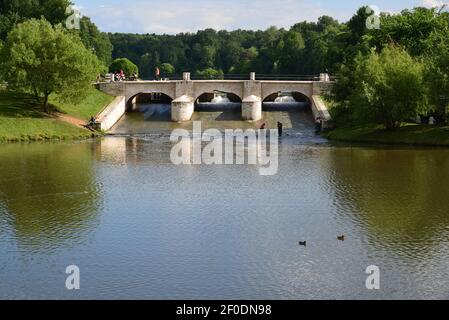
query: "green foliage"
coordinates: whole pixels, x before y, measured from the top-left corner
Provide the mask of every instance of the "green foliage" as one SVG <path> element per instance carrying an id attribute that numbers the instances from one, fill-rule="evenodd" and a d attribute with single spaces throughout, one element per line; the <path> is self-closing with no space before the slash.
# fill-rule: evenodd
<path id="1" fill-rule="evenodd" d="M 120 59 L 115 59 L 110 66 L 109 69 L 110 72 L 119 72 L 122 70 L 127 75 L 131 75 L 135 73 L 138 74 L 138 67 L 132 62 L 129 59 L 125 58 L 118 58 Z"/>
<path id="2" fill-rule="evenodd" d="M 206 79 L 223 79 L 224 75 L 222 70 L 216 70 L 211 68 L 207 68 L 207 69 L 195 72 L 194 76 Z"/>
<path id="3" fill-rule="evenodd" d="M 293 31 L 289 31 L 283 35 L 277 47 L 278 54 L 279 58 L 279 71 L 282 73 L 296 73 L 298 63 L 298 59 L 301 55 L 301 51 L 305 48 L 304 40 L 300 32 Z"/>
<path id="4" fill-rule="evenodd" d="M 41 21 L 33 19 L 17 25 L 9 34 L 2 52 L 3 61 L 1 67 L 9 87 L 19 90 L 26 90 L 43 99 L 46 113 L 48 110 L 48 98 L 50 94 L 55 93 L 61 95 L 65 100 L 76 101 L 81 98 L 97 75 L 99 63 L 97 58 L 88 50 L 84 46 L 78 37 L 68 32 L 60 25 L 54 27 L 42 17 Z"/>
<path id="5" fill-rule="evenodd" d="M 92 51 L 105 66 L 109 66 L 112 61 L 112 45 L 107 34 L 100 32 L 95 24 L 87 17 L 83 17 L 80 21 L 80 26 L 79 35 L 82 41 L 86 48 Z"/>
<path id="6" fill-rule="evenodd" d="M 405 50 L 392 46 L 384 48 L 380 54 L 373 51 L 367 56 L 360 55 L 356 58 L 355 67 L 355 81 L 356 85 L 350 96 L 350 103 L 358 117 L 371 121 L 384 124 L 387 129 L 396 129 L 402 122 L 407 120 L 427 111 L 426 92 L 426 88 L 424 80 L 424 68 L 423 64 L 415 60 Z"/>
<path id="7" fill-rule="evenodd" d="M 175 73 L 175 69 L 171 64 L 167 63 L 162 63 L 160 67 L 160 72 L 162 76 L 166 76 L 167 77 L 171 76 Z"/>
<path id="8" fill-rule="evenodd" d="M 20 23 L 32 18 L 38 19 L 43 17 L 53 25 L 64 22 L 67 17 L 66 10 L 72 1 L 69 0 L 2 0 L 0 3 L 0 40 L 5 40 L 9 31 L 11 31 L 16 24 Z"/>
<path id="9" fill-rule="evenodd" d="M 209 68 L 235 74 L 246 74 L 252 71 L 261 74 L 287 73 L 308 74 L 317 74 L 325 71 L 334 72 L 342 61 L 348 46 L 348 36 L 350 32 L 345 24 L 340 23 L 331 17 L 323 16 L 316 23 L 310 22 L 302 22 L 295 25 L 289 30 L 271 27 L 263 31 L 239 30 L 230 32 L 224 30 L 218 31 L 208 29 L 194 33 L 182 33 L 177 35 L 135 34 L 109 34 L 113 47 L 113 58 L 125 57 L 138 64 L 142 78 L 152 78 L 156 66 L 160 66 L 161 62 L 170 63 L 179 74 L 184 71 L 203 70 Z"/>
<path id="10" fill-rule="evenodd" d="M 364 10 L 360 9 L 348 24 L 349 31 L 344 33 L 341 39 L 348 43 L 337 72 L 337 80 L 332 89 L 332 97 L 337 106 L 331 112 L 337 123 L 357 123 L 368 120 L 382 121 L 389 127 L 397 126 L 398 122 L 414 116 L 418 112 L 425 114 L 432 113 L 440 123 L 447 119 L 449 100 L 448 96 L 449 82 L 449 13 L 435 9 L 416 8 L 412 10 L 405 10 L 395 15 L 382 14 L 380 29 L 371 30 L 363 29 Z M 391 120 L 379 119 L 379 113 L 389 116 Z M 394 100 L 402 100 L 402 106 L 395 104 Z M 375 52 L 383 53 L 375 56 Z M 385 62 L 384 67 L 379 65 Z M 415 102 L 409 103 L 412 98 Z M 380 112 L 380 108 L 386 109 Z"/>
<path id="11" fill-rule="evenodd" d="M 373 45 L 381 48 L 391 43 L 402 45 L 412 56 L 419 56 L 429 49 L 429 38 L 434 34 L 443 34 L 447 37 L 447 31 L 448 17 L 447 13 L 438 13 L 436 8 L 431 9 L 421 8 L 416 8 L 412 10 L 403 10 L 401 14 L 393 15 L 384 15 L 381 19 L 381 28 L 372 32 L 373 38 Z"/>

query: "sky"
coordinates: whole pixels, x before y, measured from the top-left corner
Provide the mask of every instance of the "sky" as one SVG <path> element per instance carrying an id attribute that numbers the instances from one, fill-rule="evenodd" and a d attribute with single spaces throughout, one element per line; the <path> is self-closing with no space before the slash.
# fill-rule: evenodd
<path id="1" fill-rule="evenodd" d="M 329 15 L 340 21 L 347 21 L 363 5 L 375 5 L 383 12 L 389 12 L 394 13 L 406 8 L 412 8 L 418 6 L 430 7 L 445 4 L 449 4 L 449 0 L 316 0 L 72 0 L 80 9 L 82 14 L 90 17 L 99 27 L 102 31 L 109 32 L 172 34 L 183 32 L 194 32 L 208 28 L 232 30 L 239 29 L 263 30 L 271 26 L 288 28 L 299 21 L 316 21 L 321 15 Z"/>

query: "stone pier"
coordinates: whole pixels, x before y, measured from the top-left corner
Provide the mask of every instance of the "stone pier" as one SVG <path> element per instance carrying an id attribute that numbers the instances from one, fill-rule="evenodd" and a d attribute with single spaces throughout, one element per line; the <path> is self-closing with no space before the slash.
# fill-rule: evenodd
<path id="1" fill-rule="evenodd" d="M 195 102 L 192 97 L 185 95 L 182 96 L 173 100 L 171 104 L 171 117 L 172 121 L 176 122 L 180 122 L 189 121 L 193 115 Z"/>
<path id="2" fill-rule="evenodd" d="M 248 121 L 256 121 L 262 119 L 262 102 L 260 98 L 254 95 L 250 95 L 242 101 L 242 119 Z"/>

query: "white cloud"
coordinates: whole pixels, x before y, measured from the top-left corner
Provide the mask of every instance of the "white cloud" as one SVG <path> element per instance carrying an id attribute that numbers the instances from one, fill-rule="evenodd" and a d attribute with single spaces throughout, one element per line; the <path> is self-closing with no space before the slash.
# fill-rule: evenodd
<path id="1" fill-rule="evenodd" d="M 440 7 L 444 5 L 449 5 L 449 1 L 447 0 L 422 0 L 421 2 L 422 6 L 430 8 L 435 7 Z"/>
<path id="2" fill-rule="evenodd" d="M 207 28 L 234 30 L 239 28 L 246 29 L 265 29 L 272 25 L 280 27 L 289 27 L 295 23 L 305 20 L 310 21 L 316 21 L 319 16 L 330 14 L 312 0 L 213 0 L 181 0 L 163 1 L 158 0 L 154 1 L 138 1 L 119 6 L 107 5 L 87 8 L 86 14 L 92 17 L 102 30 L 114 32 L 157 33 L 167 33 L 172 34 L 182 32 L 193 32 Z M 345 20 L 349 18 L 343 11 L 332 10 L 332 16 L 341 20 Z"/>

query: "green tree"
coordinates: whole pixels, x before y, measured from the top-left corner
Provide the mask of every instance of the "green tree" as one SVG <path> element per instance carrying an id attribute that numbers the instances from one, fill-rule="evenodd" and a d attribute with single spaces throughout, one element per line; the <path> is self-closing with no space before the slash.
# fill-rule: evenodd
<path id="1" fill-rule="evenodd" d="M 208 68 L 203 70 L 195 72 L 195 76 L 204 79 L 223 79 L 224 75 L 222 70 L 217 70 L 210 68 Z"/>
<path id="2" fill-rule="evenodd" d="M 297 71 L 302 51 L 305 47 L 304 39 L 300 33 L 295 31 L 290 31 L 284 34 L 278 46 L 279 58 L 279 67 L 281 72 L 286 73 L 294 73 Z"/>
<path id="3" fill-rule="evenodd" d="M 422 63 L 414 59 L 404 50 L 400 48 L 390 46 L 385 48 L 378 54 L 373 50 L 366 56 L 359 55 L 356 59 L 355 64 L 355 87 L 350 97 L 350 103 L 354 111 L 359 119 L 383 123 L 387 129 L 393 130 L 399 127 L 402 122 L 414 117 L 420 113 L 426 112 L 428 105 L 426 99 L 426 86 L 424 80 L 424 67 Z"/>
<path id="4" fill-rule="evenodd" d="M 92 51 L 105 66 L 110 66 L 112 59 L 112 45 L 107 35 L 99 31 L 99 30 L 95 24 L 91 22 L 90 18 L 86 17 L 83 17 L 80 22 L 80 26 L 79 35 L 82 41 L 86 48 Z"/>
<path id="5" fill-rule="evenodd" d="M 437 16 L 438 22 L 437 26 L 426 39 L 423 45 L 426 47 L 424 57 L 426 64 L 426 81 L 429 87 L 429 97 L 432 108 L 436 114 L 440 121 L 447 122 L 449 111 L 449 36 L 449 13 L 445 12 Z"/>
<path id="6" fill-rule="evenodd" d="M 138 67 L 132 62 L 129 59 L 125 58 L 120 58 L 115 60 L 114 60 L 110 66 L 109 69 L 110 72 L 119 72 L 122 70 L 126 75 L 130 75 L 135 73 L 138 74 Z"/>
<path id="7" fill-rule="evenodd" d="M 149 79 L 155 76 L 155 69 L 161 65 L 159 53 L 157 52 L 152 53 L 146 53 L 141 56 L 140 61 L 138 66 L 140 75 L 143 78 Z"/>
<path id="8" fill-rule="evenodd" d="M 66 9 L 71 4 L 71 0 L 2 0 L 0 3 L 0 39 L 5 40 L 9 31 L 17 24 L 32 18 L 40 19 L 42 16 L 53 25 L 64 22 L 67 17 Z"/>
<path id="9" fill-rule="evenodd" d="M 49 113 L 48 97 L 53 93 L 59 94 L 63 100 L 77 101 L 82 98 L 84 93 L 94 80 L 99 70 L 99 61 L 90 51 L 85 48 L 78 37 L 68 32 L 60 25 L 54 27 L 43 18 L 39 20 L 33 19 L 16 26 L 9 34 L 2 52 L 2 62 L 0 67 L 4 73 L 8 86 L 20 90 L 26 90 L 32 92 L 38 97 L 42 98 L 45 112 Z"/>
<path id="10" fill-rule="evenodd" d="M 172 76 L 175 72 L 175 68 L 169 63 L 162 63 L 160 67 L 160 71 L 162 76 Z"/>

